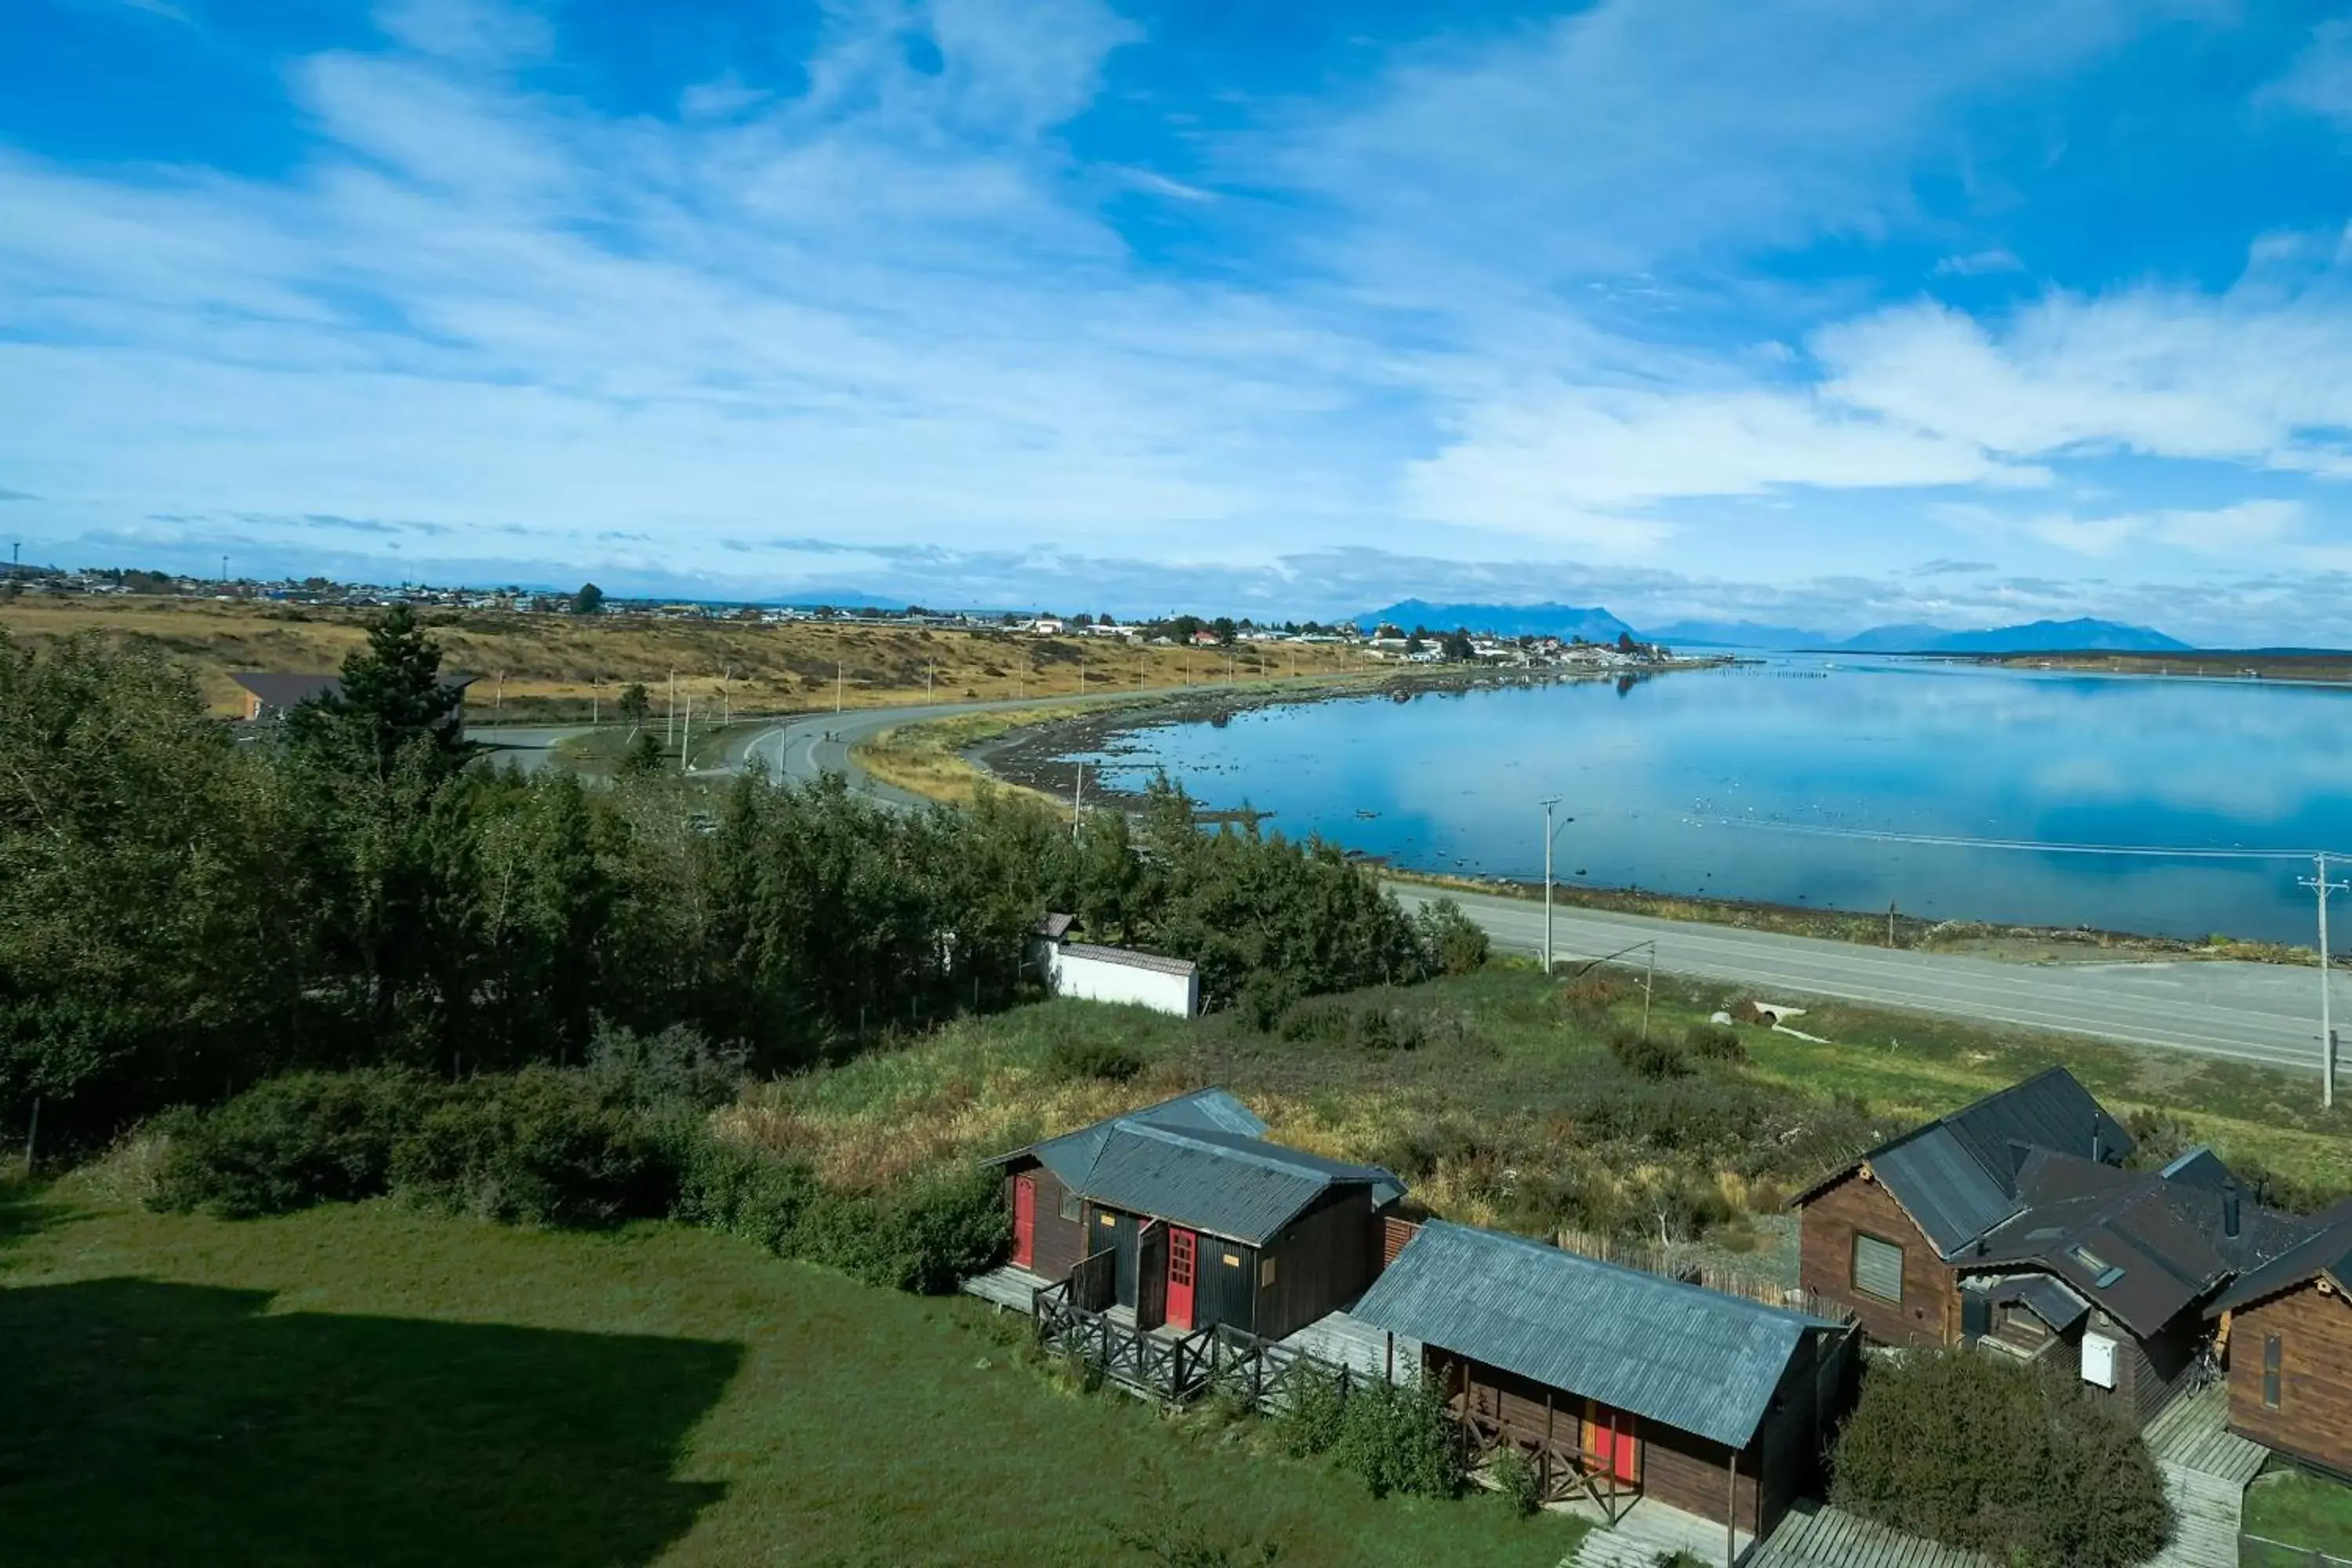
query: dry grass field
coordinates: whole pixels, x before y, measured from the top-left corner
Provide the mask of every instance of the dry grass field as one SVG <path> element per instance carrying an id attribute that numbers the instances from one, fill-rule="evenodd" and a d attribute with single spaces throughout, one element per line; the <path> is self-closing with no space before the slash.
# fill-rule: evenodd
<path id="1" fill-rule="evenodd" d="M 1362 670 L 1372 662 L 1354 649 L 1321 645 L 1221 650 L 1139 647 L 1123 639 L 835 624 L 671 620 L 622 613 L 589 617 L 435 609 L 425 615 L 453 672 L 479 676 L 468 707 L 473 721 L 584 719 L 593 700 L 610 704 L 628 682 L 645 682 L 659 706 L 672 675 L 698 706 L 727 700 L 737 713 L 800 710 L 831 705 L 837 679 L 848 706 L 968 699 L 1042 698 L 1183 686 L 1226 679 Z M 247 671 L 331 672 L 362 640 L 372 612 L 271 604 L 156 598 L 26 599 L 0 604 L 0 626 L 35 645 L 80 632 L 153 639 L 194 667 L 207 700 L 224 714 L 241 706 L 231 675 Z"/>

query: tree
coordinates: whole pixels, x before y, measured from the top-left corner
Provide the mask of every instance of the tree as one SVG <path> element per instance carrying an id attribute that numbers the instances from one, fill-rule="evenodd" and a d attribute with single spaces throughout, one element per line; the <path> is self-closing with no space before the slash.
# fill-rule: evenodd
<path id="1" fill-rule="evenodd" d="M 604 595 L 601 588 L 592 582 L 584 584 L 573 595 L 571 608 L 573 615 L 587 616 L 600 613 L 604 606 Z"/>
<path id="2" fill-rule="evenodd" d="M 1874 1363 L 1866 1373 L 1860 1399 L 1839 1436 L 1833 1456 L 1832 1501 L 1885 1525 L 2031 1568 L 2126 1568 L 2157 1553 L 2171 1532 L 2171 1519 L 2160 1476 L 2137 1430 L 2072 1379 L 2040 1368 L 2008 1364 L 1972 1348 L 1908 1351 L 1901 1363 Z"/>
<path id="3" fill-rule="evenodd" d="M 1631 631 L 1621 631 L 1617 639 L 1616 647 L 1620 653 L 1631 655 L 1639 651 L 1640 646 L 1632 636 Z"/>
<path id="4" fill-rule="evenodd" d="M 1212 624 L 1221 646 L 1231 646 L 1235 639 L 1236 626 L 1234 622 L 1230 616 L 1218 616 Z"/>
<path id="5" fill-rule="evenodd" d="M 1421 634 L 1417 631 L 1407 638 L 1404 651 L 1410 657 L 1418 655 L 1424 651 L 1425 646 Z"/>
<path id="6" fill-rule="evenodd" d="M 338 765 L 370 768 L 380 777 L 387 775 L 404 752 L 416 746 L 436 779 L 452 778 L 478 750 L 462 738 L 463 684 L 441 679 L 441 650 L 425 633 L 409 606 L 396 605 L 370 629 L 368 644 L 344 659 L 339 687 L 302 703 L 289 715 L 286 737 L 296 749 L 334 757 Z"/>
<path id="7" fill-rule="evenodd" d="M 1443 654 L 1447 661 L 1459 663 L 1475 661 L 1476 656 L 1475 647 L 1465 627 L 1445 635 L 1442 642 Z"/>
<path id="8" fill-rule="evenodd" d="M 643 682 L 631 682 L 623 691 L 618 705 L 621 717 L 629 724 L 633 738 L 642 727 L 649 711 L 649 695 Z"/>
<path id="9" fill-rule="evenodd" d="M 619 771 L 625 775 L 635 776 L 660 773 L 667 761 L 666 750 L 661 742 L 648 731 L 635 730 L 619 762 Z"/>

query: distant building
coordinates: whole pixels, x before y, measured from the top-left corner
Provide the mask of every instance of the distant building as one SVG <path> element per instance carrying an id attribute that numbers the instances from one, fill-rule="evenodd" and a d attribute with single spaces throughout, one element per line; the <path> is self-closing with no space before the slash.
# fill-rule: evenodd
<path id="1" fill-rule="evenodd" d="M 282 721 L 293 709 L 307 701 L 341 691 L 340 678 L 332 675 L 273 672 L 242 672 L 231 676 L 247 696 L 243 719 L 252 722 Z M 475 681 L 474 676 L 444 677 L 442 686 L 461 694 Z M 461 727 L 464 711 L 461 701 L 457 711 Z"/>
<path id="2" fill-rule="evenodd" d="M 1067 941 L 1073 919 L 1065 913 L 1044 916 L 1032 932 L 1031 957 L 1050 991 L 1057 996 L 1140 1005 L 1182 1017 L 1199 1013 L 1198 968 L 1191 962 L 1118 947 Z"/>

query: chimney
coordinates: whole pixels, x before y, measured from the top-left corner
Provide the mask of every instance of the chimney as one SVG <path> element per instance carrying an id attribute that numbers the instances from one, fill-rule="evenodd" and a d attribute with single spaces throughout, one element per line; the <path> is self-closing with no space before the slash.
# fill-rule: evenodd
<path id="1" fill-rule="evenodd" d="M 2099 1119 L 2095 1111 L 2093 1118 L 2090 1143 L 2090 1158 L 2095 1163 L 2103 1163 L 2105 1159 L 2105 1148 Z"/>
<path id="2" fill-rule="evenodd" d="M 2238 1184 L 2233 1180 L 2225 1183 L 2222 1191 L 2222 1209 L 2224 1236 L 2231 1238 L 2238 1238 L 2241 1229 L 2241 1204 Z"/>

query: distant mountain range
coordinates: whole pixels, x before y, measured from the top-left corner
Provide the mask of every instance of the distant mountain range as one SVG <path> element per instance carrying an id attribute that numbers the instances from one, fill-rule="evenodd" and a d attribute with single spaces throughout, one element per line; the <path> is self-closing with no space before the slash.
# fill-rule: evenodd
<path id="1" fill-rule="evenodd" d="M 1880 626 L 1842 639 L 1818 632 L 1751 621 L 1685 620 L 1633 633 L 1643 639 L 1675 644 L 1800 651 L 1969 654 L 1990 655 L 2033 652 L 2188 652 L 2191 646 L 2152 629 L 2089 617 L 1959 632 L 1923 623 Z M 1515 605 L 1433 603 L 1412 598 L 1358 618 L 1366 629 L 1382 622 L 1436 630 L 1464 626 L 1501 636 L 1554 636 L 1607 642 L 1633 628 L 1605 609 L 1553 605 Z"/>
<path id="2" fill-rule="evenodd" d="M 1582 637 L 1591 642 L 1612 642 L 1633 628 L 1606 610 L 1552 604 L 1520 605 L 1433 603 L 1416 598 L 1405 600 L 1356 617 L 1359 627 L 1368 632 L 1384 622 L 1410 631 L 1420 626 L 1437 632 L 1464 627 L 1501 637 Z"/>

